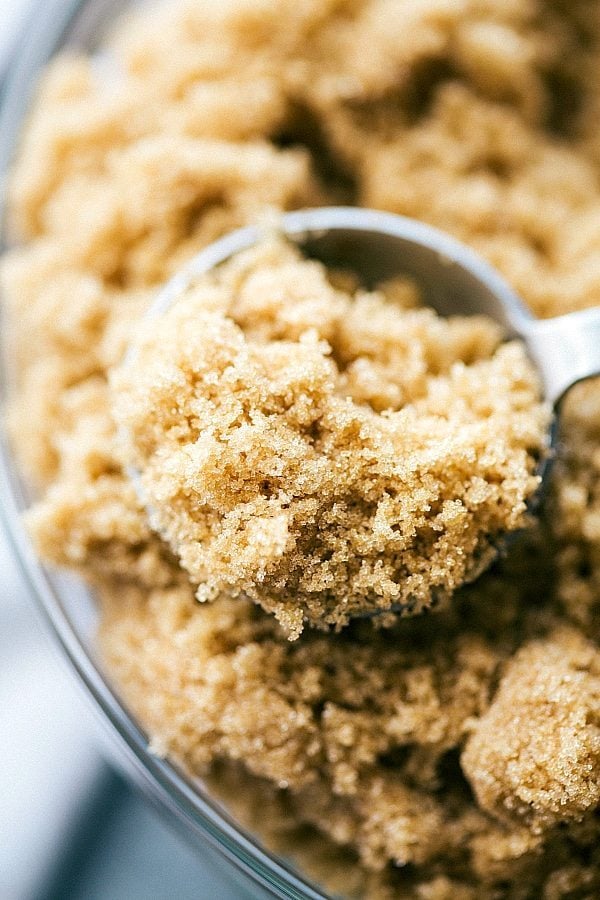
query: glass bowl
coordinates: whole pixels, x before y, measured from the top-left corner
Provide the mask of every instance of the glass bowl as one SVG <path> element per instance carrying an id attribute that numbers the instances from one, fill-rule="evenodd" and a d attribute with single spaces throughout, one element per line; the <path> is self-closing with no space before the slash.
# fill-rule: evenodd
<path id="1" fill-rule="evenodd" d="M 192 779 L 178 767 L 149 753 L 147 736 L 117 696 L 100 664 L 95 643 L 97 616 L 93 595 L 79 579 L 44 568 L 38 559 L 22 525 L 22 512 L 29 504 L 28 488 L 20 475 L 5 434 L 0 435 L 0 517 L 28 589 L 109 734 L 110 753 L 159 810 L 167 815 L 207 863 L 217 864 L 222 877 L 251 897 L 326 898 L 325 894 L 298 874 L 288 862 L 269 853 L 254 837 L 246 832 L 198 779 Z M 42 0 L 35 7 L 7 75 L 0 121 L 0 167 L 4 182 L 41 69 L 57 50 L 71 47 L 90 52 L 98 46 L 107 27 L 129 5 L 123 0 Z M 8 347 L 2 346 L 2 400 L 10 389 L 11 371 Z M 1 196 L 2 236 L 5 242 L 5 198 Z"/>

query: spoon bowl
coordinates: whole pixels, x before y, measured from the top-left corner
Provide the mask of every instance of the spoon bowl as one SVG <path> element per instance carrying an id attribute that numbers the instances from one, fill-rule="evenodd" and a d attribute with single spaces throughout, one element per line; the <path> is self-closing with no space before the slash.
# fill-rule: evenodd
<path id="1" fill-rule="evenodd" d="M 557 432 L 557 419 L 561 401 L 569 389 L 579 381 L 600 374 L 600 306 L 546 320 L 536 319 L 499 273 L 468 247 L 441 231 L 418 221 L 388 213 L 351 207 L 333 207 L 299 211 L 282 215 L 277 224 L 277 232 L 298 245 L 304 255 L 332 267 L 350 270 L 356 273 L 364 287 L 369 288 L 395 276 L 408 276 L 418 285 L 426 303 L 443 316 L 487 315 L 502 327 L 506 339 L 521 339 L 539 375 L 544 399 L 552 406 L 554 412 L 548 434 L 547 451 L 541 458 L 536 473 L 540 478 L 540 487 L 529 503 L 530 510 L 538 506 L 547 480 Z M 238 253 L 252 247 L 273 232 L 273 228 L 256 225 L 236 230 L 205 248 L 160 291 L 146 316 L 160 317 L 200 278 Z M 153 521 L 152 509 L 144 499 L 139 471 L 129 469 L 129 474 Z M 498 553 L 505 549 L 515 536 L 511 533 L 500 537 L 494 546 Z M 490 565 L 492 558 L 488 555 L 469 580 L 473 581 Z M 378 611 L 365 611 L 365 615 L 379 615 Z"/>

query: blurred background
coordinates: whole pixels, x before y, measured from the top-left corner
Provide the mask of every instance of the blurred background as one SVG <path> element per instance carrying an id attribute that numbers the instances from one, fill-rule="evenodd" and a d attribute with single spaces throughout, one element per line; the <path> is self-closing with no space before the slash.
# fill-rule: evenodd
<path id="1" fill-rule="evenodd" d="M 245 900 L 240 889 L 227 887 L 225 874 L 182 842 L 103 759 L 98 726 L 86 699 L 45 631 L 45 627 L 21 581 L 0 526 L 0 900 L 180 900 L 212 896 L 216 900 Z M 17 47 L 39 0 L 0 0 L 0 79 Z"/>

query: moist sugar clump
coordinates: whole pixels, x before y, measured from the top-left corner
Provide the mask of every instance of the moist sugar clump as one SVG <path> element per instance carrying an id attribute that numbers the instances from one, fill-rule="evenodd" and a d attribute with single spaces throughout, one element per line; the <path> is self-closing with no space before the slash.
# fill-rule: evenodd
<path id="1" fill-rule="evenodd" d="M 166 314 L 145 324 L 127 363 L 113 379 L 117 418 L 127 436 L 126 462 L 138 468 L 153 522 L 196 583 L 199 600 L 244 594 L 278 617 L 290 637 L 297 637 L 305 620 L 314 625 L 345 625 L 352 615 L 398 606 L 407 613 L 418 613 L 478 574 L 494 553 L 494 540 L 525 523 L 526 503 L 539 482 L 533 471 L 542 450 L 547 417 L 533 370 L 518 342 L 501 346 L 499 328 L 484 318 L 442 320 L 429 308 L 402 308 L 402 299 L 416 300 L 407 283 L 389 288 L 396 302 L 381 293 L 336 289 L 322 264 L 305 260 L 293 247 L 274 241 L 242 255 L 186 292 Z"/>
<path id="2" fill-rule="evenodd" d="M 597 648 L 574 630 L 561 629 L 544 640 L 533 641 L 524 646 L 508 665 L 493 702 L 468 741 L 462 760 L 463 767 L 483 808 L 502 819 L 520 820 L 536 830 L 546 829 L 561 821 L 580 820 L 600 803 L 600 654 Z"/>

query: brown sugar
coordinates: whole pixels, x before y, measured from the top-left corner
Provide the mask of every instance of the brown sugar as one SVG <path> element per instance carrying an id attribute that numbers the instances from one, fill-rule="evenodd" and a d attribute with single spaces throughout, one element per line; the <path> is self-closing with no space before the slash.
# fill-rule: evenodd
<path id="1" fill-rule="evenodd" d="M 291 638 L 297 637 L 306 621 L 315 626 L 346 625 L 352 616 L 397 608 L 415 614 L 441 600 L 484 569 L 502 535 L 525 524 L 527 501 L 539 483 L 534 471 L 543 447 L 548 414 L 539 401 L 536 376 L 520 344 L 501 345 L 499 328 L 484 318 L 442 320 L 429 309 L 404 309 L 378 292 L 345 292 L 330 285 L 325 268 L 278 240 L 242 254 L 187 292 L 166 314 L 141 325 L 126 365 L 114 375 L 116 419 L 126 433 L 125 463 L 140 469 L 140 481 L 154 524 L 194 580 L 199 600 L 244 594 L 275 615 Z"/>
<path id="2" fill-rule="evenodd" d="M 202 604 L 178 553 L 188 540 L 161 539 L 123 469 L 123 447 L 115 421 L 115 390 L 110 385 L 150 303 L 164 281 L 198 250 L 228 230 L 290 209 L 339 202 L 379 207 L 427 221 L 462 239 L 496 265 L 537 316 L 555 315 L 597 304 L 600 296 L 600 3 L 589 0 L 165 0 L 154 8 L 143 5 L 115 30 L 100 59 L 68 54 L 55 59 L 41 81 L 10 180 L 10 218 L 15 244 L 2 258 L 2 278 L 16 385 L 8 416 L 20 462 L 38 492 L 28 523 L 43 558 L 78 571 L 97 589 L 106 669 L 147 731 L 153 752 L 170 755 L 210 782 L 241 820 L 337 894 L 381 900 L 539 900 L 600 897 L 600 832 L 597 737 L 600 624 L 600 383 L 575 387 L 562 407 L 559 453 L 540 522 L 475 583 L 460 588 L 446 608 L 380 628 L 362 620 L 330 634 L 308 627 L 292 642 L 272 615 L 246 598 L 224 595 Z M 217 284 L 212 323 L 227 356 L 237 342 L 256 369 L 274 341 L 288 341 L 304 361 L 294 373 L 279 365 L 279 378 L 300 378 L 310 357 L 324 405 L 346 398 L 371 421 L 404 416 L 436 384 L 456 401 L 458 363 L 463 385 L 496 367 L 506 383 L 520 348 L 500 348 L 488 324 L 437 321 L 406 284 L 385 287 L 386 302 L 362 295 L 310 268 L 319 287 L 313 307 L 301 293 L 286 315 L 272 286 L 230 306 L 231 291 Z M 150 434 L 144 403 L 134 450 L 150 463 L 153 443 L 177 451 L 160 420 Z M 246 384 L 244 400 L 257 411 L 265 406 Z M 391 321 L 402 322 L 402 334 L 381 342 Z M 341 346 L 361 364 L 338 366 Z M 139 410 L 119 407 L 131 429 Z M 244 468 L 235 484 L 254 491 Z M 250 572 L 256 565 L 255 544 L 248 544 Z M 333 302 L 325 312 L 318 300 L 323 291 Z M 502 388 L 493 403 L 516 399 Z M 325 470 L 321 484 L 336 485 Z"/>
<path id="3" fill-rule="evenodd" d="M 462 756 L 462 765 L 481 806 L 500 818 L 520 819 L 537 831 L 565 821 L 582 819 L 587 811 L 598 806 L 600 799 L 600 655 L 597 648 L 576 631 L 564 629 L 545 639 L 526 644 L 509 664 L 488 712 L 479 720 Z"/>

